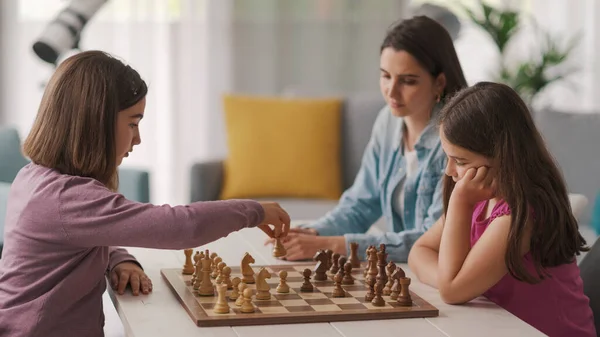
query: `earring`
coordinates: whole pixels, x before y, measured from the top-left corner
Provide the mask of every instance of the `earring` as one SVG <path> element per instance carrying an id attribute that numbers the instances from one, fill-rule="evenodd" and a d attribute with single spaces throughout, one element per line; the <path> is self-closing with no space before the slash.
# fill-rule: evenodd
<path id="1" fill-rule="evenodd" d="M 436 103 L 439 103 L 441 100 L 441 96 L 442 95 L 438 94 L 436 96 Z"/>

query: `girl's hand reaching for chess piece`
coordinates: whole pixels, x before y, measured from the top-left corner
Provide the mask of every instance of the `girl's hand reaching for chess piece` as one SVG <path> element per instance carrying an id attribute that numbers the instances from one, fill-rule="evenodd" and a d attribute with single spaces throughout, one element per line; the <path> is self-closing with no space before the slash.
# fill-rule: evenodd
<path id="1" fill-rule="evenodd" d="M 140 267 L 138 264 L 131 262 L 122 262 L 114 267 L 110 273 L 111 286 L 113 290 L 117 291 L 119 295 L 123 295 L 128 284 L 130 284 L 133 295 L 135 296 L 139 295 L 140 289 L 143 294 L 149 294 L 152 290 L 152 283 L 150 279 Z"/>
<path id="2" fill-rule="evenodd" d="M 259 202 L 263 208 L 264 212 L 264 218 L 261 224 L 257 226 L 271 238 L 282 238 L 287 236 L 290 229 L 290 224 L 291 220 L 288 214 L 278 203 L 274 202 Z M 270 225 L 274 227 L 273 230 Z"/>

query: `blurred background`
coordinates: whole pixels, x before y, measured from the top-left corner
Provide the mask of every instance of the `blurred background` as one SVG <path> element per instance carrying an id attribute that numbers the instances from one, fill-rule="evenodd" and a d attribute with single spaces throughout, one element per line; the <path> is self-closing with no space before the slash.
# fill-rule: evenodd
<path id="1" fill-rule="evenodd" d="M 125 60 L 138 70 L 149 85 L 146 114 L 141 126 L 142 142 L 124 163 L 124 167 L 149 172 L 149 200 L 155 203 L 181 204 L 212 197 L 193 192 L 201 183 L 191 170 L 200 162 L 219 162 L 229 155 L 222 99 L 224 94 L 282 98 L 310 98 L 341 97 L 346 101 L 368 96 L 374 108 L 363 112 L 373 117 L 384 104 L 379 91 L 379 48 L 387 28 L 396 21 L 417 14 L 428 15 L 438 20 L 451 32 L 469 85 L 482 80 L 502 81 L 514 87 L 528 101 L 543 132 L 566 177 L 570 192 L 582 194 L 588 201 L 582 204 L 582 223 L 590 226 L 600 184 L 600 91 L 600 3 L 594 0 L 487 0 L 483 3 L 474 0 L 138 0 L 1 0 L 0 5 L 0 126 L 14 127 L 23 140 L 31 126 L 47 81 L 60 61 L 80 50 L 101 49 Z M 269 158 L 258 158 L 267 166 L 276 164 Z M 361 157 L 360 143 L 354 157 Z M 368 138 L 369 126 L 360 137 Z"/>

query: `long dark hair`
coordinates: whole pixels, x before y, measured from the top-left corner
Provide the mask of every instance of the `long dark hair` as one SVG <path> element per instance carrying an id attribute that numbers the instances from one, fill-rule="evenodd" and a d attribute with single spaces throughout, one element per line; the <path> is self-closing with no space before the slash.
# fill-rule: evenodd
<path id="1" fill-rule="evenodd" d="M 116 154 L 116 124 L 118 113 L 136 104 L 146 96 L 148 88 L 136 70 L 106 53 L 99 51 L 86 51 L 70 57 L 59 66 L 51 78 L 45 91 L 35 120 L 31 130 L 24 143 L 24 152 L 34 163 L 55 169 L 64 174 L 89 177 L 96 179 L 112 190 L 116 190 L 118 184 Z"/>
<path id="2" fill-rule="evenodd" d="M 547 276 L 543 268 L 552 267 L 571 262 L 580 252 L 589 250 L 584 239 L 579 232 L 577 222 L 572 212 L 565 182 L 534 123 L 528 107 L 514 90 L 504 84 L 481 82 L 456 94 L 440 112 L 441 131 L 450 143 L 491 159 L 493 166 L 497 168 L 498 195 L 510 206 L 512 216 L 505 262 L 511 275 L 519 280 L 531 283 L 535 283 Z M 530 275 L 524 267 L 520 249 L 526 225 L 530 220 L 533 225 L 531 235 L 530 250 L 538 277 Z M 443 196 L 445 213 L 447 212 L 450 196 L 454 187 L 454 181 L 446 175 Z"/>
<path id="3" fill-rule="evenodd" d="M 463 72 L 451 38 L 446 29 L 434 20 L 425 16 L 416 16 L 393 25 L 388 31 L 379 51 L 381 52 L 386 48 L 390 47 L 397 51 L 405 51 L 412 55 L 435 79 L 442 73 L 446 75 L 446 85 L 443 93 L 442 98 L 447 98 L 457 91 L 467 86 Z"/>

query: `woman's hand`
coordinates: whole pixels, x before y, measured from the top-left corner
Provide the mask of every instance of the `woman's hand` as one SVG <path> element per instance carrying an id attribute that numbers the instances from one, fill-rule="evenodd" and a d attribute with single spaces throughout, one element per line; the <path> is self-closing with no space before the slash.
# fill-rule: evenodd
<path id="1" fill-rule="evenodd" d="M 315 236 L 319 234 L 316 230 L 308 228 L 292 227 L 294 228 L 290 228 L 289 233 L 288 235 L 280 240 L 283 243 L 289 241 L 290 238 L 297 234 L 311 235 Z M 276 238 L 270 238 L 265 241 L 264 245 L 273 244 L 275 244 Z"/>
<path id="2" fill-rule="evenodd" d="M 131 262 L 122 262 L 114 267 L 110 273 L 111 287 L 119 293 L 117 294 L 123 295 L 128 284 L 130 284 L 133 295 L 135 296 L 139 295 L 140 288 L 143 294 L 149 294 L 152 290 L 152 283 L 150 279 L 140 267 L 138 264 Z"/>
<path id="3" fill-rule="evenodd" d="M 496 194 L 496 185 L 495 174 L 490 168 L 483 166 L 476 169 L 471 167 L 465 174 L 456 184 L 451 196 L 462 203 L 466 203 L 473 206 L 475 203 L 493 198 Z"/>
<path id="4" fill-rule="evenodd" d="M 264 212 L 264 218 L 262 222 L 257 227 L 267 234 L 270 238 L 274 238 L 283 237 L 287 236 L 290 229 L 290 224 L 291 220 L 288 214 L 278 203 L 272 202 L 259 202 L 263 208 Z M 271 229 L 270 225 L 275 228 Z"/>
<path id="5" fill-rule="evenodd" d="M 334 253 L 338 253 L 345 256 L 347 253 L 345 239 L 343 236 L 317 236 L 313 233 L 308 233 L 290 232 L 288 236 L 281 241 L 286 251 L 286 255 L 281 258 L 283 259 L 292 261 L 312 259 L 318 250 L 323 249 L 331 249 Z"/>

